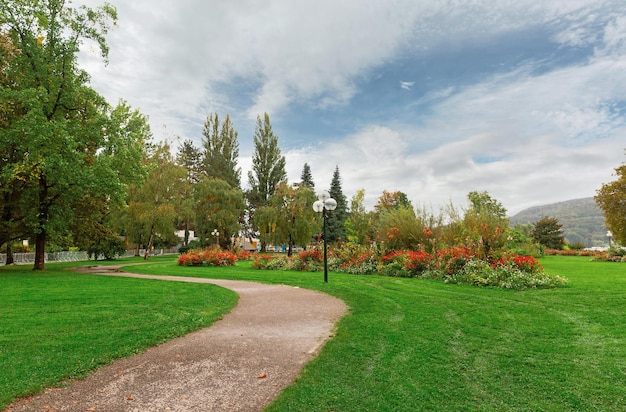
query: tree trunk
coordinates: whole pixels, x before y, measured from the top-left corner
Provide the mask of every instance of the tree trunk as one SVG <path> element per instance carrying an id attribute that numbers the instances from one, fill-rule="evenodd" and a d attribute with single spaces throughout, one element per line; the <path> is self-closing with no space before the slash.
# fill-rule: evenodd
<path id="1" fill-rule="evenodd" d="M 147 244 L 144 256 L 144 260 L 148 260 L 153 243 L 154 239 L 154 228 L 151 228 L 148 244 Z"/>
<path id="2" fill-rule="evenodd" d="M 47 222 L 49 213 L 48 196 L 48 187 L 45 176 L 40 176 L 39 181 L 39 207 L 38 226 L 35 241 L 35 260 L 33 270 L 45 270 L 45 251 L 47 232 L 45 227 Z"/>
<path id="3" fill-rule="evenodd" d="M 7 265 L 11 265 L 14 264 L 14 258 L 11 245 L 11 242 L 7 242 L 6 247 L 6 260 L 5 264 Z"/>
<path id="4" fill-rule="evenodd" d="M 36 234 L 35 245 L 35 260 L 33 270 L 45 270 L 45 252 L 46 236 L 46 232 L 43 228 L 39 233 Z"/>

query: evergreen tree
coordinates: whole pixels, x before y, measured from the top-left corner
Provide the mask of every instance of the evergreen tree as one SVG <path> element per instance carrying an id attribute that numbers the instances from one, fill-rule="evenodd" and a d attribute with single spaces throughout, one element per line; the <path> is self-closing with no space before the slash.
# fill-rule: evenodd
<path id="1" fill-rule="evenodd" d="M 301 176 L 301 179 L 300 186 L 305 187 L 307 187 L 313 190 L 314 190 L 315 187 L 310 167 L 307 162 L 306 164 L 305 162 Z"/>
<path id="2" fill-rule="evenodd" d="M 330 196 L 337 201 L 337 206 L 335 210 L 330 213 L 330 216 L 327 222 L 327 233 L 328 241 L 331 242 L 341 240 L 346 240 L 345 222 L 348 216 L 347 207 L 347 201 L 342 191 L 340 173 L 337 165 L 331 182 L 331 186 L 329 192 Z"/>
<path id="3" fill-rule="evenodd" d="M 176 157 L 177 164 L 183 167 L 187 170 L 187 180 L 191 183 L 197 183 L 200 179 L 201 170 L 203 169 L 203 157 L 200 149 L 195 146 L 191 140 L 185 140 L 178 150 Z"/>
<path id="4" fill-rule="evenodd" d="M 211 113 L 207 118 L 204 125 L 203 132 L 204 137 L 203 142 L 204 153 L 203 166 L 203 170 L 208 177 L 220 179 L 224 180 L 234 188 L 239 188 L 241 185 L 241 168 L 237 167 L 239 152 L 238 134 L 234 129 L 229 116 L 227 114 L 220 128 L 220 121 L 217 113 Z"/>
<path id="5" fill-rule="evenodd" d="M 285 168 L 286 163 L 285 158 L 281 153 L 278 143 L 278 137 L 273 132 L 268 113 L 264 113 L 263 119 L 257 115 L 257 123 L 254 134 L 254 141 L 255 151 L 252 160 L 252 169 L 248 174 L 249 184 L 251 188 L 247 194 L 248 206 L 249 206 L 248 217 L 254 232 L 258 230 L 254 223 L 254 214 L 256 210 L 263 206 L 267 206 L 270 198 L 274 193 L 277 187 L 287 179 L 287 174 Z M 263 251 L 265 246 L 263 241 L 261 247 Z"/>
<path id="6" fill-rule="evenodd" d="M 532 234 L 533 239 L 540 244 L 548 248 L 558 250 L 562 249 L 565 244 L 564 236 L 562 231 L 562 227 L 557 218 L 553 218 L 545 216 L 534 224 L 534 228 Z"/>

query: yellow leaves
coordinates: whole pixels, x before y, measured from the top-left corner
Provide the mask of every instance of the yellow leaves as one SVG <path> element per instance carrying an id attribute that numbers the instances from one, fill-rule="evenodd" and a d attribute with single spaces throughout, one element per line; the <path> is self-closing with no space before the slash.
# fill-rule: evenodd
<path id="1" fill-rule="evenodd" d="M 37 45 L 40 47 L 42 47 L 44 40 L 45 39 L 44 36 L 39 36 L 37 39 Z"/>

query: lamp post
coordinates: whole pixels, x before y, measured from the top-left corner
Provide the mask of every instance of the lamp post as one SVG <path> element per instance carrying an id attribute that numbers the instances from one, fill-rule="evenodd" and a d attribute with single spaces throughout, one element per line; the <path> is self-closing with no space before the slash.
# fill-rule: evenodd
<path id="1" fill-rule="evenodd" d="M 609 244 L 609 248 L 611 248 L 611 240 L 613 236 L 612 232 L 609 229 L 606 234 L 606 235 L 608 238 Z"/>
<path id="2" fill-rule="evenodd" d="M 323 219 L 323 232 L 324 244 L 323 249 L 324 271 L 324 282 L 327 283 L 328 281 L 327 251 L 327 236 L 326 231 L 328 212 L 333 210 L 337 207 L 337 203 L 335 199 L 333 199 L 327 191 L 323 191 L 318 197 L 318 200 L 313 203 L 313 208 L 315 212 L 322 213 Z"/>
<path id="3" fill-rule="evenodd" d="M 215 238 L 215 244 L 218 245 L 219 239 L 219 231 L 216 229 L 215 228 L 212 232 L 212 234 Z"/>

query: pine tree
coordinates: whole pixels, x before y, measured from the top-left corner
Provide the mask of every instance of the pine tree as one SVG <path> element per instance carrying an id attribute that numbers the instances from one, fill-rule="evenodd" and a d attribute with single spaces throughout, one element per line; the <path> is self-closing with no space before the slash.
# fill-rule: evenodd
<path id="1" fill-rule="evenodd" d="M 208 177 L 221 179 L 227 182 L 234 188 L 239 188 L 241 185 L 241 168 L 237 167 L 239 152 L 238 134 L 234 129 L 229 116 L 227 114 L 220 128 L 220 121 L 217 113 L 211 113 L 207 118 L 204 125 L 203 132 L 204 137 L 203 142 L 204 153 L 203 166 L 203 171 Z"/>
<path id="2" fill-rule="evenodd" d="M 305 162 L 301 176 L 301 179 L 300 186 L 305 187 L 307 187 L 313 190 L 314 190 L 315 187 L 310 167 L 307 162 L 306 164 Z"/>
<path id="3" fill-rule="evenodd" d="M 333 175 L 333 176 L 329 193 L 331 197 L 337 201 L 337 206 L 335 210 L 331 212 L 330 216 L 327 223 L 327 233 L 328 241 L 331 242 L 342 240 L 346 240 L 345 222 L 348 216 L 347 207 L 347 201 L 342 191 L 340 173 L 337 165 Z"/>
<path id="4" fill-rule="evenodd" d="M 187 170 L 187 180 L 191 183 L 196 183 L 199 181 L 202 168 L 202 155 L 199 149 L 195 146 L 191 140 L 185 140 L 178 150 L 176 157 L 177 164 L 183 167 Z"/>

